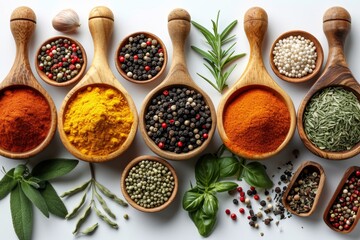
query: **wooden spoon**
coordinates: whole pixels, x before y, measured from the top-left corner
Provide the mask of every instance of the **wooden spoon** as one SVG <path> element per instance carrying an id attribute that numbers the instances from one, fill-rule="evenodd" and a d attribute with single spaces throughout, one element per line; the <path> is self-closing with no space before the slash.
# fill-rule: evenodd
<path id="1" fill-rule="evenodd" d="M 162 157 L 173 160 L 186 160 L 199 154 L 207 147 L 214 133 L 216 126 L 216 113 L 211 100 L 207 94 L 197 85 L 193 81 L 188 72 L 185 57 L 185 42 L 190 30 L 190 15 L 185 9 L 175 9 L 168 15 L 168 29 L 173 45 L 173 51 L 172 64 L 168 74 L 161 84 L 150 92 L 144 100 L 140 114 L 140 130 L 145 142 L 152 151 Z M 160 149 L 147 134 L 145 123 L 145 119 L 146 111 L 152 99 L 164 90 L 176 86 L 185 86 L 198 92 L 203 95 L 204 100 L 209 107 L 211 112 L 212 124 L 208 134 L 208 139 L 199 147 L 187 153 L 182 153 L 178 154 Z"/>
<path id="2" fill-rule="evenodd" d="M 42 143 L 35 148 L 26 152 L 18 153 L 10 152 L 0 148 L 0 154 L 6 157 L 19 159 L 28 158 L 35 155 L 40 152 L 49 144 L 53 137 L 56 130 L 57 116 L 55 104 L 50 96 L 43 87 L 39 84 L 31 70 L 28 57 L 28 42 L 34 31 L 36 26 L 36 16 L 32 9 L 25 7 L 19 7 L 14 10 L 11 16 L 10 23 L 11 30 L 16 44 L 16 54 L 14 63 L 10 71 L 3 81 L 0 85 L 0 92 L 7 88 L 18 87 L 28 87 L 40 93 L 45 98 L 49 105 L 51 113 L 51 122 L 49 131 L 47 136 Z"/>
<path id="3" fill-rule="evenodd" d="M 92 162 L 102 162 L 111 160 L 117 157 L 129 148 L 136 134 L 138 122 L 138 119 L 136 107 L 131 97 L 115 77 L 111 71 L 108 63 L 107 56 L 108 44 L 113 30 L 114 16 L 111 10 L 106 7 L 99 6 L 92 9 L 89 16 L 89 27 L 94 43 L 94 58 L 92 64 L 84 77 L 67 95 L 64 100 L 59 113 L 59 123 L 58 121 L 60 137 L 63 143 L 70 153 L 82 160 Z M 131 127 L 131 129 L 126 140 L 116 151 L 104 156 L 92 156 L 83 154 L 75 147 L 70 143 L 63 129 L 64 116 L 67 108 L 67 104 L 76 96 L 78 92 L 89 86 L 100 86 L 113 88 L 118 90 L 126 99 L 133 115 L 134 121 Z"/>
<path id="4" fill-rule="evenodd" d="M 257 7 L 253 7 L 246 12 L 244 18 L 244 27 L 250 46 L 250 58 L 247 66 L 244 72 L 240 78 L 230 90 L 224 95 L 219 104 L 217 118 L 218 116 L 218 129 L 220 136 L 224 143 L 230 150 L 239 155 L 249 159 L 264 159 L 273 156 L 283 149 L 288 143 L 292 137 L 295 129 L 296 121 L 296 116 L 294 106 L 292 100 L 282 88 L 271 78 L 266 69 L 263 62 L 261 50 L 261 47 L 264 36 L 267 29 L 268 21 L 267 13 L 261 8 Z M 287 136 L 279 147 L 274 151 L 261 154 L 249 154 L 243 151 L 238 152 L 228 144 L 231 140 L 228 138 L 224 129 L 223 120 L 224 111 L 229 103 L 242 92 L 252 88 L 260 88 L 275 92 L 283 99 L 290 113 L 290 127 Z"/>
<path id="5" fill-rule="evenodd" d="M 308 139 L 303 126 L 303 117 L 306 106 L 314 94 L 327 87 L 334 86 L 340 86 L 351 91 L 360 99 L 360 85 L 353 76 L 347 65 L 344 53 L 344 45 L 346 37 L 350 29 L 351 23 L 351 18 L 349 13 L 344 8 L 338 7 L 333 7 L 326 11 L 323 18 L 323 29 L 328 40 L 329 50 L 328 59 L 324 71 L 315 84 L 311 88 L 304 98 L 298 110 L 297 116 L 298 120 L 298 130 L 300 138 L 308 149 L 315 154 L 324 158 L 338 160 L 350 158 L 360 153 L 360 142 L 350 150 L 338 152 L 332 152 L 321 150 L 317 147 Z"/>
<path id="6" fill-rule="evenodd" d="M 306 161 L 301 164 L 296 171 L 292 177 L 289 184 L 288 185 L 286 190 L 283 195 L 282 200 L 284 207 L 290 212 L 295 215 L 297 215 L 303 217 L 307 217 L 311 215 L 316 209 L 322 190 L 323 189 L 326 177 L 325 172 L 321 165 L 315 162 L 310 161 Z M 311 174 L 311 172 L 317 172 L 320 179 L 314 200 L 314 201 L 311 208 L 309 212 L 303 213 L 298 213 L 291 208 L 288 201 L 287 202 L 287 198 L 295 183 L 299 180 L 299 176 L 305 169 L 309 170 Z"/>

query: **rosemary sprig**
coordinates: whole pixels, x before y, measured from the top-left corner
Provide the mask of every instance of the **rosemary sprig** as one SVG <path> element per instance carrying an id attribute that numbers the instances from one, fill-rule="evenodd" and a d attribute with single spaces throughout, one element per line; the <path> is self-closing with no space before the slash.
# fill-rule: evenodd
<path id="1" fill-rule="evenodd" d="M 204 65 L 210 72 L 216 81 L 215 83 L 204 76 L 198 73 L 197 74 L 211 85 L 218 91 L 221 93 L 225 87 L 227 87 L 226 81 L 236 66 L 236 65 L 231 66 L 226 72 L 225 68 L 232 62 L 246 55 L 245 53 L 234 55 L 235 51 L 233 49 L 236 43 L 236 42 L 231 45 L 227 50 L 223 50 L 223 46 L 235 39 L 235 35 L 228 36 L 237 23 L 237 19 L 231 23 L 219 34 L 219 20 L 220 10 L 217 15 L 216 22 L 211 19 L 213 33 L 198 23 L 192 20 L 192 25 L 200 31 L 206 40 L 206 44 L 210 46 L 211 49 L 207 51 L 201 49 L 195 46 L 190 46 L 193 50 L 201 55 L 206 62 Z"/>

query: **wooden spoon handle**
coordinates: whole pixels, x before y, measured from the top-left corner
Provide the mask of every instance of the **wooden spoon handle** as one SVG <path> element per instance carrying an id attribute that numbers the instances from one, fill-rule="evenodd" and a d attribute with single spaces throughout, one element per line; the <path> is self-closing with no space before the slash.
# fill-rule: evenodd
<path id="1" fill-rule="evenodd" d="M 182 78 L 177 74 L 183 74 L 188 75 L 183 78 L 183 80 L 189 79 L 189 75 L 186 64 L 185 53 L 185 43 L 188 36 L 190 32 L 190 24 L 191 18 L 189 14 L 186 10 L 178 8 L 171 11 L 168 17 L 168 30 L 172 43 L 173 48 L 172 63 L 170 70 L 168 75 L 171 76 L 176 72 L 178 78 Z M 173 78 L 169 78 L 170 81 L 177 79 Z M 169 81 L 166 82 L 169 83 Z"/>
<path id="2" fill-rule="evenodd" d="M 93 66 L 100 67 L 105 69 L 109 69 L 109 64 L 107 58 L 108 44 L 110 40 L 113 30 L 114 20 L 114 16 L 112 11 L 108 8 L 103 6 L 99 6 L 92 9 L 89 15 L 89 28 L 92 36 L 94 47 L 94 58 L 92 64 Z"/>
<path id="3" fill-rule="evenodd" d="M 344 53 L 344 48 L 345 40 L 350 30 L 351 26 L 351 17 L 347 10 L 341 7 L 334 7 L 327 10 L 324 15 L 323 20 L 323 30 L 327 38 L 329 47 L 329 51 L 327 63 L 325 69 L 331 66 L 337 66 L 348 67 L 346 61 Z"/>

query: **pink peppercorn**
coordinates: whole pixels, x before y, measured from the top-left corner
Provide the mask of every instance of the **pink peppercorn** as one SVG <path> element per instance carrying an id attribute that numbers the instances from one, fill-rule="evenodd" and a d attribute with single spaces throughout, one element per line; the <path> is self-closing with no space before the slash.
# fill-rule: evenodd
<path id="1" fill-rule="evenodd" d="M 234 213 L 232 213 L 230 217 L 231 217 L 232 220 L 236 220 L 237 219 L 237 215 Z"/>
<path id="2" fill-rule="evenodd" d="M 230 215 L 231 211 L 228 209 L 226 209 L 225 212 L 227 215 Z"/>
<path id="3" fill-rule="evenodd" d="M 239 211 L 241 214 L 244 214 L 245 212 L 244 208 L 240 208 Z"/>

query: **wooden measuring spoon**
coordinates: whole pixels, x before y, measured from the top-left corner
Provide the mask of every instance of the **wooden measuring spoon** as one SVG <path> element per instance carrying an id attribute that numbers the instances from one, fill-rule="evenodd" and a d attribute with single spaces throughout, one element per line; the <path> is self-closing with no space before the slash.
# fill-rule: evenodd
<path id="1" fill-rule="evenodd" d="M 162 157 L 173 160 L 186 160 L 199 154 L 206 148 L 214 134 L 216 126 L 216 113 L 212 102 L 208 95 L 197 85 L 193 81 L 188 72 L 185 57 L 185 43 L 186 39 L 189 34 L 191 25 L 190 22 L 191 17 L 187 11 L 183 9 L 174 9 L 168 16 L 168 29 L 173 47 L 173 52 L 172 63 L 168 74 L 162 83 L 148 94 L 144 100 L 140 114 L 140 130 L 146 144 L 153 152 Z M 203 95 L 204 100 L 209 107 L 211 112 L 212 124 L 208 134 L 208 139 L 199 147 L 187 153 L 182 153 L 178 154 L 160 149 L 155 143 L 147 134 L 145 123 L 145 115 L 151 100 L 165 89 L 177 86 L 185 86 Z"/>
<path id="2" fill-rule="evenodd" d="M 218 130 L 221 138 L 226 146 L 235 153 L 243 157 L 250 159 L 264 159 L 273 156 L 283 149 L 288 143 L 292 137 L 295 129 L 296 121 L 296 116 L 293 102 L 286 92 L 271 78 L 266 69 L 263 62 L 261 50 L 261 47 L 264 36 L 267 29 L 268 21 L 267 13 L 261 8 L 257 7 L 253 7 L 246 12 L 244 18 L 244 29 L 250 45 L 250 58 L 246 68 L 243 74 L 231 89 L 224 95 L 219 104 L 217 118 L 218 116 Z M 275 151 L 259 154 L 249 154 L 243 151 L 239 152 L 234 149 L 228 144 L 231 140 L 228 138 L 224 129 L 223 120 L 223 115 L 228 104 L 242 92 L 254 88 L 260 88 L 277 93 L 284 101 L 290 113 L 290 127 L 287 136 L 279 147 Z"/>
<path id="3" fill-rule="evenodd" d="M 40 152 L 49 144 L 53 137 L 56 130 L 57 115 L 55 104 L 50 96 L 42 86 L 38 83 L 31 70 L 28 57 L 28 42 L 34 31 L 36 26 L 36 16 L 32 9 L 25 7 L 18 7 L 12 13 L 10 21 L 10 26 L 16 45 L 16 54 L 14 63 L 10 71 L 3 81 L 0 85 L 0 92 L 1 92 L 8 88 L 17 88 L 28 87 L 40 93 L 46 100 L 48 102 L 51 113 L 51 122 L 49 131 L 46 137 L 40 145 L 26 152 L 16 153 L 1 149 L 0 150 L 0 154 L 6 157 L 19 159 L 28 158 L 35 155 Z"/>
<path id="4" fill-rule="evenodd" d="M 324 158 L 338 160 L 349 158 L 354 156 L 360 153 L 360 142 L 350 150 L 338 152 L 332 152 L 321 150 L 317 147 L 308 139 L 303 126 L 303 117 L 306 106 L 315 93 L 327 87 L 334 86 L 340 86 L 351 91 L 360 99 L 360 85 L 353 76 L 347 65 L 344 53 L 344 43 L 351 26 L 351 18 L 349 13 L 344 8 L 338 7 L 333 7 L 326 11 L 323 18 L 323 29 L 328 41 L 329 49 L 328 59 L 324 71 L 317 81 L 311 88 L 304 98 L 298 110 L 297 116 L 298 120 L 298 130 L 300 138 L 308 149 L 315 154 Z"/>
<path id="5" fill-rule="evenodd" d="M 89 28 L 93 39 L 94 47 L 94 57 L 91 65 L 88 71 L 83 78 L 67 95 L 64 100 L 59 113 L 59 123 L 58 121 L 60 137 L 64 145 L 70 153 L 82 160 L 92 162 L 102 162 L 111 160 L 117 157 L 129 148 L 136 134 L 138 122 L 138 119 L 136 107 L 131 97 L 115 77 L 111 71 L 108 63 L 107 56 L 108 44 L 113 30 L 114 16 L 111 10 L 106 7 L 99 6 L 92 9 L 89 15 Z M 125 97 L 133 115 L 134 120 L 127 138 L 123 144 L 116 151 L 104 156 L 92 156 L 83 154 L 75 147 L 70 143 L 63 128 L 64 116 L 67 109 L 67 105 L 71 102 L 78 92 L 89 86 L 102 86 L 116 89 Z"/>

